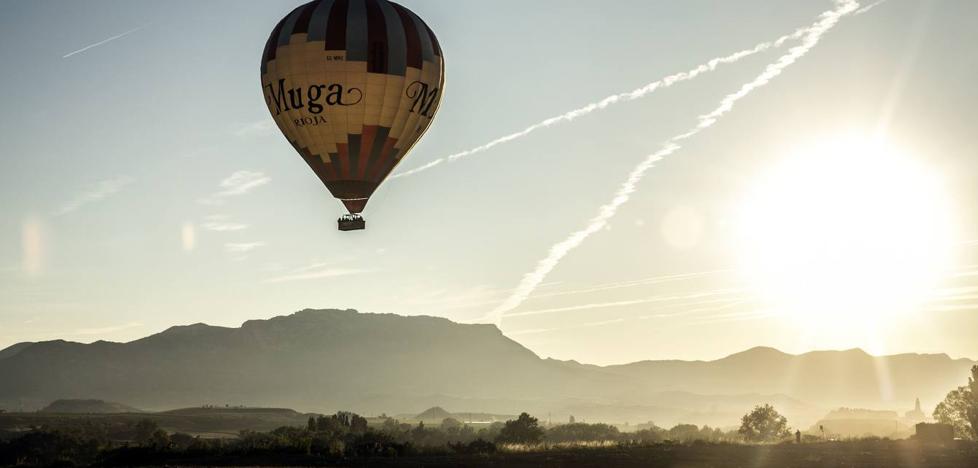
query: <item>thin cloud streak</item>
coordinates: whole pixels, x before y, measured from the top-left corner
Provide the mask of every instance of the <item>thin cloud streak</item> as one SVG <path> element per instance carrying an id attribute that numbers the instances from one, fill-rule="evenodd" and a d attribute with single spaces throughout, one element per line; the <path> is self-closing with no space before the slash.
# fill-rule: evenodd
<path id="1" fill-rule="evenodd" d="M 134 179 L 128 176 L 121 176 L 114 178 L 101 181 L 91 188 L 80 193 L 64 204 L 59 210 L 55 212 L 55 216 L 62 216 L 77 210 L 89 204 L 95 203 L 103 200 L 121 192 L 125 187 L 133 183 Z"/>
<path id="2" fill-rule="evenodd" d="M 409 306 L 424 307 L 428 309 L 435 309 L 443 311 L 479 307 L 498 303 L 500 296 L 504 297 L 509 291 L 490 287 L 483 285 L 463 289 L 440 289 L 427 291 L 419 294 L 401 294 L 394 297 L 397 302 Z"/>
<path id="3" fill-rule="evenodd" d="M 220 182 L 220 186 L 223 190 L 215 194 L 218 196 L 231 196 L 242 195 L 260 186 L 267 184 L 271 179 L 262 172 L 243 170 L 234 172 L 234 173 Z"/>
<path id="4" fill-rule="evenodd" d="M 583 304 L 561 307 L 533 310 L 515 313 L 507 314 L 507 317 L 519 317 L 564 312 L 627 306 L 634 305 L 679 301 L 693 299 L 701 299 L 706 297 L 719 296 L 727 296 L 740 294 L 740 291 L 736 289 L 723 289 L 713 291 L 684 295 L 655 296 L 641 299 L 595 303 Z M 669 305 L 672 307 L 686 305 L 681 303 Z M 726 299 L 721 302 L 728 302 L 734 299 Z M 694 304 L 703 304 L 705 301 L 699 301 Z M 719 301 L 707 301 L 711 304 Z"/>
<path id="5" fill-rule="evenodd" d="M 225 252 L 233 261 L 243 261 L 247 259 L 249 254 L 257 249 L 264 247 L 267 243 L 260 241 L 254 241 L 252 242 L 226 243 L 225 242 L 224 247 Z"/>
<path id="6" fill-rule="evenodd" d="M 620 318 L 619 319 L 615 319 L 584 323 L 582 324 L 564 327 L 546 328 L 528 329 L 504 333 L 508 336 L 514 336 L 544 333 L 574 329 L 589 328 L 609 325 L 621 323 L 626 321 L 626 319 Z"/>
<path id="7" fill-rule="evenodd" d="M 959 271 L 949 274 L 948 278 L 954 279 L 974 276 L 978 276 L 978 269 L 963 269 Z"/>
<path id="8" fill-rule="evenodd" d="M 375 271 L 368 269 L 344 268 L 327 267 L 321 269 L 286 275 L 270 278 L 263 281 L 265 283 L 278 283 L 300 281 L 341 277 L 369 273 Z"/>
<path id="9" fill-rule="evenodd" d="M 93 328 L 87 328 L 77 329 L 67 334 L 69 335 L 77 336 L 86 335 L 103 335 L 140 327 L 144 325 L 139 322 L 133 322 L 119 325 Z"/>
<path id="10" fill-rule="evenodd" d="M 969 301 L 978 300 L 978 294 L 960 294 L 962 295 L 948 296 L 943 298 L 939 300 L 932 302 L 954 302 Z"/>
<path id="11" fill-rule="evenodd" d="M 272 179 L 265 174 L 257 171 L 243 170 L 239 170 L 222 180 L 219 184 L 220 191 L 197 201 L 201 204 L 213 206 L 223 205 L 223 198 L 243 195 L 261 186 L 268 184 Z"/>
<path id="12" fill-rule="evenodd" d="M 264 242 L 250 242 L 246 243 L 225 243 L 225 251 L 231 254 L 244 254 L 266 245 Z"/>
<path id="13" fill-rule="evenodd" d="M 747 321 L 751 321 L 779 316 L 779 313 L 769 312 L 748 312 L 744 313 L 738 313 L 726 314 L 713 318 L 712 316 L 702 320 L 686 322 L 676 325 L 677 327 L 699 325 L 723 323 Z"/>
<path id="14" fill-rule="evenodd" d="M 647 315 L 634 318 L 618 318 L 561 327 L 528 329 L 509 332 L 504 333 L 508 336 L 513 336 L 554 332 L 572 329 L 587 328 L 625 322 L 632 322 L 638 320 L 646 320 L 656 318 L 667 318 L 695 313 L 712 312 L 727 310 L 738 305 L 747 303 L 747 301 L 737 301 L 723 306 L 695 309 L 683 313 L 665 314 L 659 314 Z M 715 314 L 698 317 L 701 321 L 685 322 L 673 325 L 675 326 L 687 325 L 693 323 L 714 323 L 718 322 L 742 320 L 749 315 L 751 319 L 757 318 L 754 313 L 745 314 L 742 313 L 735 314 Z M 730 320 L 731 317 L 736 320 Z M 714 318 L 718 320 L 709 320 Z"/>
<path id="15" fill-rule="evenodd" d="M 212 215 L 205 218 L 205 222 L 200 226 L 206 230 L 216 232 L 223 232 L 240 231 L 248 228 L 248 225 L 232 221 L 229 215 Z"/>
<path id="16" fill-rule="evenodd" d="M 927 312 L 948 312 L 965 311 L 978 310 L 978 303 L 969 303 L 965 304 L 933 306 L 923 309 Z"/>
<path id="17" fill-rule="evenodd" d="M 217 232 L 225 232 L 238 231 L 242 230 L 247 229 L 248 225 L 236 223 L 208 222 L 201 225 L 205 230 Z"/>
<path id="18" fill-rule="evenodd" d="M 740 307 L 755 307 L 757 302 L 744 297 L 738 298 L 736 292 L 730 291 L 733 297 L 700 301 L 665 304 L 656 307 L 663 308 L 685 307 L 685 309 L 675 312 L 648 314 L 630 318 L 617 318 L 614 322 L 625 320 L 629 321 L 683 317 L 690 319 L 675 323 L 668 323 L 661 325 L 667 327 L 677 327 L 756 320 L 784 315 L 776 312 L 760 310 L 751 310 L 732 312 L 723 312 Z M 921 312 L 956 312 L 978 310 L 978 286 L 944 287 L 935 293 L 935 298 L 921 308 Z M 507 314 L 506 318 L 578 310 L 598 309 L 641 303 L 645 300 L 634 300 L 588 304 Z M 593 322 L 588 324 L 574 325 L 563 327 L 527 329 L 506 332 L 507 336 L 513 336 L 546 333 L 586 327 L 594 323 L 605 322 Z M 719 295 L 723 290 L 677 297 L 687 297 Z M 663 298 L 650 298 L 653 303 Z M 689 308 L 691 306 L 706 306 Z"/>
<path id="19" fill-rule="evenodd" d="M 536 294 L 526 299 L 529 301 L 549 298 L 598 292 L 679 281 L 690 280 L 715 274 L 733 271 L 729 269 L 720 269 L 708 271 L 665 275 L 648 277 L 632 280 L 600 284 L 590 287 L 560 291 L 542 294 Z M 468 302 L 461 306 L 451 308 L 474 307 L 495 304 L 514 292 L 516 288 L 488 288 L 484 291 L 487 299 L 476 302 Z M 560 284 L 555 282 L 539 284 L 537 290 L 550 286 L 551 287 Z M 520 315 L 531 315 L 533 311 L 528 311 L 527 313 L 511 314 L 506 315 L 510 317 Z M 596 304 L 590 307 L 581 308 L 599 308 L 602 304 Z M 645 298 L 639 301 L 646 301 Z"/>
<path id="20" fill-rule="evenodd" d="M 527 300 L 533 300 L 560 296 L 580 294 L 633 287 L 647 285 L 679 281 L 690 280 L 719 273 L 727 272 L 733 270 L 712 270 L 710 271 L 656 276 L 633 280 L 601 284 L 592 287 L 544 294 L 538 294 L 527 298 Z"/>
<path id="21" fill-rule="evenodd" d="M 124 37 L 134 33 L 144 28 L 145 25 L 130 30 L 95 43 L 69 53 L 63 56 L 62 58 L 65 59 L 70 57 L 100 46 Z"/>
<path id="22" fill-rule="evenodd" d="M 553 246 L 546 257 L 539 262 L 534 270 L 524 275 L 514 294 L 487 315 L 488 320 L 499 325 L 504 315 L 521 305 L 526 299 L 568 253 L 580 245 L 593 234 L 605 228 L 609 220 L 615 216 L 619 208 L 627 202 L 646 173 L 664 158 L 680 149 L 680 143 L 714 125 L 718 119 L 730 111 L 737 102 L 782 73 L 782 71 L 809 52 L 819 41 L 824 34 L 837 24 L 840 19 L 858 9 L 859 3 L 853 0 L 837 0 L 837 8 L 822 13 L 819 20 L 808 29 L 800 45 L 793 47 L 776 61 L 768 65 L 763 72 L 736 92 L 726 96 L 715 110 L 699 117 L 699 123 L 689 131 L 675 136 L 666 142 L 661 150 L 647 156 L 645 160 L 635 167 L 609 203 L 601 207 L 598 215 L 593 218 L 586 227 L 573 233 L 569 237 Z"/>
<path id="23" fill-rule="evenodd" d="M 577 289 L 572 289 L 542 294 L 535 294 L 526 301 L 532 301 L 564 296 L 593 293 L 619 289 L 695 279 L 734 270 L 729 269 L 719 269 L 707 271 L 655 276 L 617 282 L 599 284 L 595 286 Z M 464 306 L 452 307 L 450 308 L 477 307 L 492 304 L 497 304 L 514 292 L 516 288 L 490 288 L 485 290 L 487 299 L 476 302 L 465 303 Z M 619 304 L 618 302 L 608 303 L 598 303 L 585 306 L 571 306 L 580 309 L 588 309 L 629 305 L 630 304 Z M 713 303 L 717 301 L 701 301 L 697 303 L 663 305 L 659 307 L 673 307 L 681 305 L 693 305 Z M 539 311 L 535 310 L 513 314 L 507 314 L 507 318 L 522 315 L 533 315 Z M 558 282 L 546 282 L 539 285 L 537 290 L 558 285 Z M 638 302 L 655 302 L 646 298 L 638 300 Z M 484 317 L 476 320 L 484 320 Z"/>
<path id="24" fill-rule="evenodd" d="M 590 287 L 533 295 L 527 298 L 528 301 L 562 296 L 583 294 L 648 285 L 691 280 L 736 271 L 730 267 L 720 269 L 646 277 L 638 279 L 599 284 Z M 966 265 L 959 267 L 958 271 L 947 274 L 951 278 L 964 275 L 969 276 L 978 272 L 978 264 L 974 265 Z M 516 288 L 500 288 L 495 291 L 502 293 L 512 293 Z M 547 285 L 555 285 L 559 283 L 546 283 L 538 286 L 537 291 Z M 974 288 L 955 288 L 955 290 L 965 289 L 978 291 L 978 287 Z M 971 243 L 978 245 L 978 241 L 969 241 L 964 244 Z M 507 314 L 507 316 L 514 316 L 519 314 Z M 944 291 L 939 294 L 948 294 Z"/>
<path id="25" fill-rule="evenodd" d="M 721 303 L 724 305 L 705 307 L 699 307 L 678 312 L 663 314 L 651 314 L 638 317 L 638 319 L 643 320 L 662 318 L 668 318 L 680 316 L 698 315 L 707 312 L 714 312 L 726 310 L 745 304 L 750 304 L 751 301 L 743 299 L 736 299 L 738 300 L 716 301 L 703 301 L 699 304 Z M 705 316 L 709 317 L 710 315 Z"/>
<path id="26" fill-rule="evenodd" d="M 934 294 L 937 299 L 951 297 L 957 297 L 961 295 L 971 294 L 978 292 L 978 287 L 974 286 L 963 286 L 959 287 L 953 287 L 943 288 L 939 290 Z"/>
<path id="27" fill-rule="evenodd" d="M 277 129 L 275 122 L 270 118 L 269 118 L 243 125 L 233 132 L 235 136 L 240 137 L 265 136 L 274 135 Z"/>

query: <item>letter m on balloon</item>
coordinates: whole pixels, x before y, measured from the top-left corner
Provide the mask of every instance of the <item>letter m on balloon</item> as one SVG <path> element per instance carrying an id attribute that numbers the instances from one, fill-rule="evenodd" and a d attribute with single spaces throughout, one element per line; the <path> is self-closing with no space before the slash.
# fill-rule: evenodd
<path id="1" fill-rule="evenodd" d="M 413 100 L 412 106 L 410 111 L 431 118 L 433 107 L 438 98 L 439 88 L 432 88 L 427 84 L 420 81 L 414 81 L 407 87 L 407 96 Z"/>

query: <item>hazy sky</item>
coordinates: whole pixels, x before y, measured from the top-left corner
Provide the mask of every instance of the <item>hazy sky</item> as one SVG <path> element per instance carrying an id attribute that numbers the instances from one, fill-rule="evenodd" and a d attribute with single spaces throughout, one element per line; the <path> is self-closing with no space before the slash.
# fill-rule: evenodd
<path id="1" fill-rule="evenodd" d="M 51 339 L 125 341 L 191 322 L 230 326 L 308 308 L 353 308 L 366 312 L 433 315 L 476 322 L 502 303 L 555 244 L 588 225 L 637 164 L 787 53 L 796 40 L 652 93 L 383 185 L 365 211 L 369 229 L 347 234 L 335 230 L 341 208 L 272 125 L 259 86 L 259 58 L 269 31 L 298 1 L 8 1 L 0 3 L 0 219 L 0 345 Z M 878 352 L 938 352 L 978 359 L 978 218 L 978 137 L 974 131 L 978 75 L 977 2 L 890 0 L 862 14 L 845 16 L 806 54 L 651 169 L 609 224 L 565 256 L 526 301 L 503 316 L 503 332 L 543 356 L 601 364 L 660 358 L 714 358 L 760 344 L 791 351 L 860 346 Z M 447 89 L 434 125 L 397 170 L 407 170 L 523 129 L 534 123 L 811 25 L 833 2 L 744 0 L 489 1 L 403 0 L 438 33 L 446 58 Z M 771 302 L 746 263 L 783 254 L 763 247 L 773 241 L 802 253 L 855 232 L 859 261 L 791 258 L 796 263 L 819 262 L 828 298 L 845 289 L 849 303 L 818 300 L 789 312 Z M 877 134 L 905 157 L 902 173 L 884 158 L 864 164 L 831 155 L 796 181 L 779 170 L 791 156 L 831 140 Z M 877 263 L 911 252 L 921 261 L 900 265 L 912 272 L 940 251 L 951 255 L 925 300 L 904 308 L 876 297 L 907 289 L 906 278 Z M 814 294 L 811 275 L 779 270 L 779 290 Z M 769 200 L 789 200 L 806 193 L 805 207 L 752 212 L 767 219 L 759 225 L 742 215 Z M 860 208 L 863 215 L 812 214 L 822 199 Z M 744 245 L 744 222 L 770 236 Z M 924 172 L 930 184 L 905 185 Z M 941 222 L 940 242 L 926 229 Z M 846 308 L 865 305 L 865 316 Z"/>

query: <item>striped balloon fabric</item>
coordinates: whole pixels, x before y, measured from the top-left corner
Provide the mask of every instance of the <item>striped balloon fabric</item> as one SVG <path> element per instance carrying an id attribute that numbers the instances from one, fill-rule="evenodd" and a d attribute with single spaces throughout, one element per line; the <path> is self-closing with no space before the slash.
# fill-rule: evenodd
<path id="1" fill-rule="evenodd" d="M 433 32 L 416 14 L 398 4 L 384 0 L 317 0 L 298 7 L 279 22 L 268 39 L 261 62 L 261 82 L 267 105 L 278 127 L 333 195 L 342 201 L 351 214 L 361 213 L 373 192 L 425 132 L 438 108 L 444 84 L 444 62 L 441 48 Z"/>

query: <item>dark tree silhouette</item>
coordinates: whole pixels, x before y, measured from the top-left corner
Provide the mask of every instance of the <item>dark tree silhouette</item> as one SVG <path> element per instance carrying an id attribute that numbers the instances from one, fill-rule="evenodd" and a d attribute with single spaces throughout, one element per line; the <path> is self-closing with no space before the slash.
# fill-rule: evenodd
<path id="1" fill-rule="evenodd" d="M 956 436 L 968 439 L 974 438 L 974 434 L 967 418 L 967 400 L 966 395 L 970 392 L 968 387 L 962 386 L 949 392 L 943 401 L 937 405 L 933 413 L 934 419 L 938 422 L 952 426 Z"/>
<path id="2" fill-rule="evenodd" d="M 161 430 L 156 422 L 148 419 L 143 419 L 138 422 L 133 429 L 133 442 L 144 447 L 154 447 L 162 442 L 163 436 L 167 434 L 164 430 L 162 434 L 158 434 Z"/>
<path id="3" fill-rule="evenodd" d="M 461 422 L 454 418 L 449 417 L 444 419 L 443 420 L 440 426 L 440 429 L 447 432 L 454 431 L 458 431 L 463 425 Z"/>
<path id="4" fill-rule="evenodd" d="M 180 450 L 185 451 L 194 445 L 197 440 L 197 438 L 188 434 L 179 432 L 173 434 L 169 436 L 170 447 L 176 450 Z"/>
<path id="5" fill-rule="evenodd" d="M 738 431 L 747 441 L 756 442 L 767 442 L 779 440 L 790 436 L 790 432 L 787 425 L 787 419 L 776 411 L 771 405 L 766 404 L 762 406 L 756 406 L 753 410 L 742 417 L 742 423 Z"/>
<path id="6" fill-rule="evenodd" d="M 679 424 L 668 430 L 668 438 L 673 441 L 684 442 L 690 442 L 701 438 L 699 426 L 690 424 Z"/>
<path id="7" fill-rule="evenodd" d="M 969 390 L 967 399 L 968 405 L 966 409 L 966 415 L 970 425 L 973 435 L 978 439 L 978 364 L 972 367 L 968 386 Z"/>
<path id="8" fill-rule="evenodd" d="M 544 433 L 543 429 L 539 427 L 538 419 L 531 416 L 526 412 L 520 414 L 516 420 L 510 420 L 506 422 L 496 439 L 496 443 L 513 443 L 534 444 L 540 442 Z"/>
<path id="9" fill-rule="evenodd" d="M 978 365 L 972 367 L 968 385 L 959 387 L 949 392 L 943 401 L 937 405 L 932 416 L 939 422 L 952 426 L 956 436 L 968 439 L 978 439 Z"/>
<path id="10" fill-rule="evenodd" d="M 616 427 L 606 424 L 600 424 L 570 423 L 553 427 L 548 429 L 545 436 L 546 440 L 552 442 L 594 441 L 617 440 L 622 436 Z"/>

